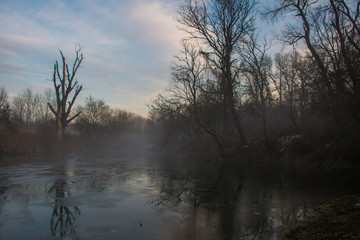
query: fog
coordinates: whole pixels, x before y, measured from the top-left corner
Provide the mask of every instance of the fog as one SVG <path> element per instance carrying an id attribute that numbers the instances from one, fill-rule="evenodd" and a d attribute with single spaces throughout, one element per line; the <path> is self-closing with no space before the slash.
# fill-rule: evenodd
<path id="1" fill-rule="evenodd" d="M 1 238 L 8 239 L 145 239 L 278 239 L 280 235 L 291 223 L 306 216 L 317 202 L 356 192 L 358 187 L 333 178 L 316 177 L 312 174 L 297 174 L 284 171 L 280 168 L 261 161 L 245 160 L 240 162 L 216 157 L 194 157 L 182 152 L 170 151 L 162 147 L 153 134 L 135 133 L 105 139 L 97 138 L 88 143 L 86 150 L 52 154 L 42 154 L 26 157 L 5 157 L 1 160 L 0 177 L 1 181 L 0 210 L 0 226 Z"/>
<path id="2" fill-rule="evenodd" d="M 149 114 L 145 117 L 109 105 L 101 99 L 89 96 L 81 103 L 77 97 L 85 91 L 77 73 L 85 58 L 82 44 L 75 45 L 75 58 L 73 62 L 59 50 L 61 61 L 55 61 L 50 89 L 38 94 L 29 88 L 10 98 L 4 85 L 0 89 L 0 239 L 269 239 L 294 239 L 322 236 L 327 239 L 358 238 L 359 212 L 360 126 L 360 68 L 359 55 L 360 51 L 359 4 L 355 1 L 280 1 L 263 13 L 259 12 L 254 1 L 200 1 L 186 0 L 179 7 L 177 20 L 186 36 L 181 42 L 181 50 L 170 63 L 169 86 L 147 103 Z M 267 37 L 262 39 L 260 18 L 271 21 L 292 19 L 276 38 L 284 44 L 284 50 L 275 54 Z"/>

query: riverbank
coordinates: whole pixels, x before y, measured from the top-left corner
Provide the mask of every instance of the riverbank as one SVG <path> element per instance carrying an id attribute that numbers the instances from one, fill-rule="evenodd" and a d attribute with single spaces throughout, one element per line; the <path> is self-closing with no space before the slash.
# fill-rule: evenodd
<path id="1" fill-rule="evenodd" d="M 325 239 L 330 240 L 353 239 L 360 239 L 360 194 L 345 197 L 331 201 L 325 202 L 313 209 L 313 210 L 309 217 L 301 221 L 299 221 L 288 229 L 284 235 L 284 240 L 316 240 Z"/>

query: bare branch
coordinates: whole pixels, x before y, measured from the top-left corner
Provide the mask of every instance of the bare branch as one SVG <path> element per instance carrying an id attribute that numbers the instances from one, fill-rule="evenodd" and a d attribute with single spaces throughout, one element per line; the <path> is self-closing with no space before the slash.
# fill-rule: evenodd
<path id="1" fill-rule="evenodd" d="M 53 82 L 56 96 L 56 100 L 57 110 L 49 103 L 48 104 L 49 108 L 56 118 L 56 122 L 58 138 L 59 142 L 61 142 L 61 138 L 64 132 L 67 125 L 81 113 L 75 115 L 69 119 L 69 115 L 78 95 L 79 95 L 83 87 L 78 85 L 78 81 L 73 82 L 78 69 L 83 60 L 83 56 L 81 52 L 81 48 L 76 50 L 76 58 L 74 62 L 72 71 L 70 72 L 68 64 L 66 63 L 66 59 L 62 51 L 60 49 L 59 51 L 62 61 L 62 75 L 59 70 L 59 65 L 56 60 L 54 66 L 53 78 Z M 67 100 L 71 97 L 71 95 L 74 89 L 75 91 L 70 101 Z M 59 79 L 60 83 L 57 83 L 57 78 Z"/>

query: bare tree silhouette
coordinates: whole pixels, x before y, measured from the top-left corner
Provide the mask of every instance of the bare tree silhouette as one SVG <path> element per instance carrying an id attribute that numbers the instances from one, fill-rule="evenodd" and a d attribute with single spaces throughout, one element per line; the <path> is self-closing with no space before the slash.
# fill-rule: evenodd
<path id="1" fill-rule="evenodd" d="M 184 27 L 184 31 L 188 33 L 191 39 L 197 40 L 201 45 L 202 55 L 218 79 L 217 79 L 223 103 L 223 108 L 224 128 L 226 129 L 233 125 L 237 133 L 239 140 L 240 146 L 246 146 L 248 142 L 246 137 L 240 124 L 240 117 L 237 111 L 235 96 L 236 89 L 239 85 L 238 72 L 236 68 L 237 59 L 236 58 L 236 49 L 246 42 L 247 35 L 254 30 L 254 17 L 253 12 L 255 4 L 253 0 L 236 1 L 232 0 L 224 1 L 213 0 L 209 1 L 202 1 L 186 0 L 184 5 L 180 8 L 180 15 L 178 20 Z"/>
<path id="2" fill-rule="evenodd" d="M 77 97 L 82 89 L 82 85 L 78 85 L 78 81 L 74 78 L 83 60 L 82 47 L 78 46 L 75 51 L 76 55 L 75 61 L 74 61 L 71 72 L 64 56 L 61 50 L 59 50 L 62 60 L 62 73 L 60 73 L 58 60 L 54 63 L 53 80 L 52 78 L 56 94 L 56 106 L 53 106 L 50 102 L 48 105 L 50 109 L 56 118 L 56 122 L 58 142 L 60 143 L 66 127 L 66 126 L 81 113 L 79 112 L 72 116 L 70 116 L 72 108 L 74 104 Z M 74 89 L 74 95 L 70 96 Z"/>

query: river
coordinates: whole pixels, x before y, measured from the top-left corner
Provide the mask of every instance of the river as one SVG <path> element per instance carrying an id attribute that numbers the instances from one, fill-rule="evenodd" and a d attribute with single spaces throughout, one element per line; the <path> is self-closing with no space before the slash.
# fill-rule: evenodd
<path id="1" fill-rule="evenodd" d="M 93 149 L 92 151 L 44 156 L 20 157 L 9 157 L 0 159 L 0 239 L 157 239 L 161 240 L 216 239 L 278 239 L 284 225 L 291 224 L 294 219 L 306 217 L 311 207 L 322 201 L 353 193 L 359 190 L 338 181 L 319 180 L 312 177 L 298 176 L 283 173 L 281 169 L 260 164 L 236 164 L 232 162 L 225 163 L 215 159 L 190 159 L 184 154 L 174 154 L 156 149 L 149 143 L 138 144 L 104 149 Z"/>

